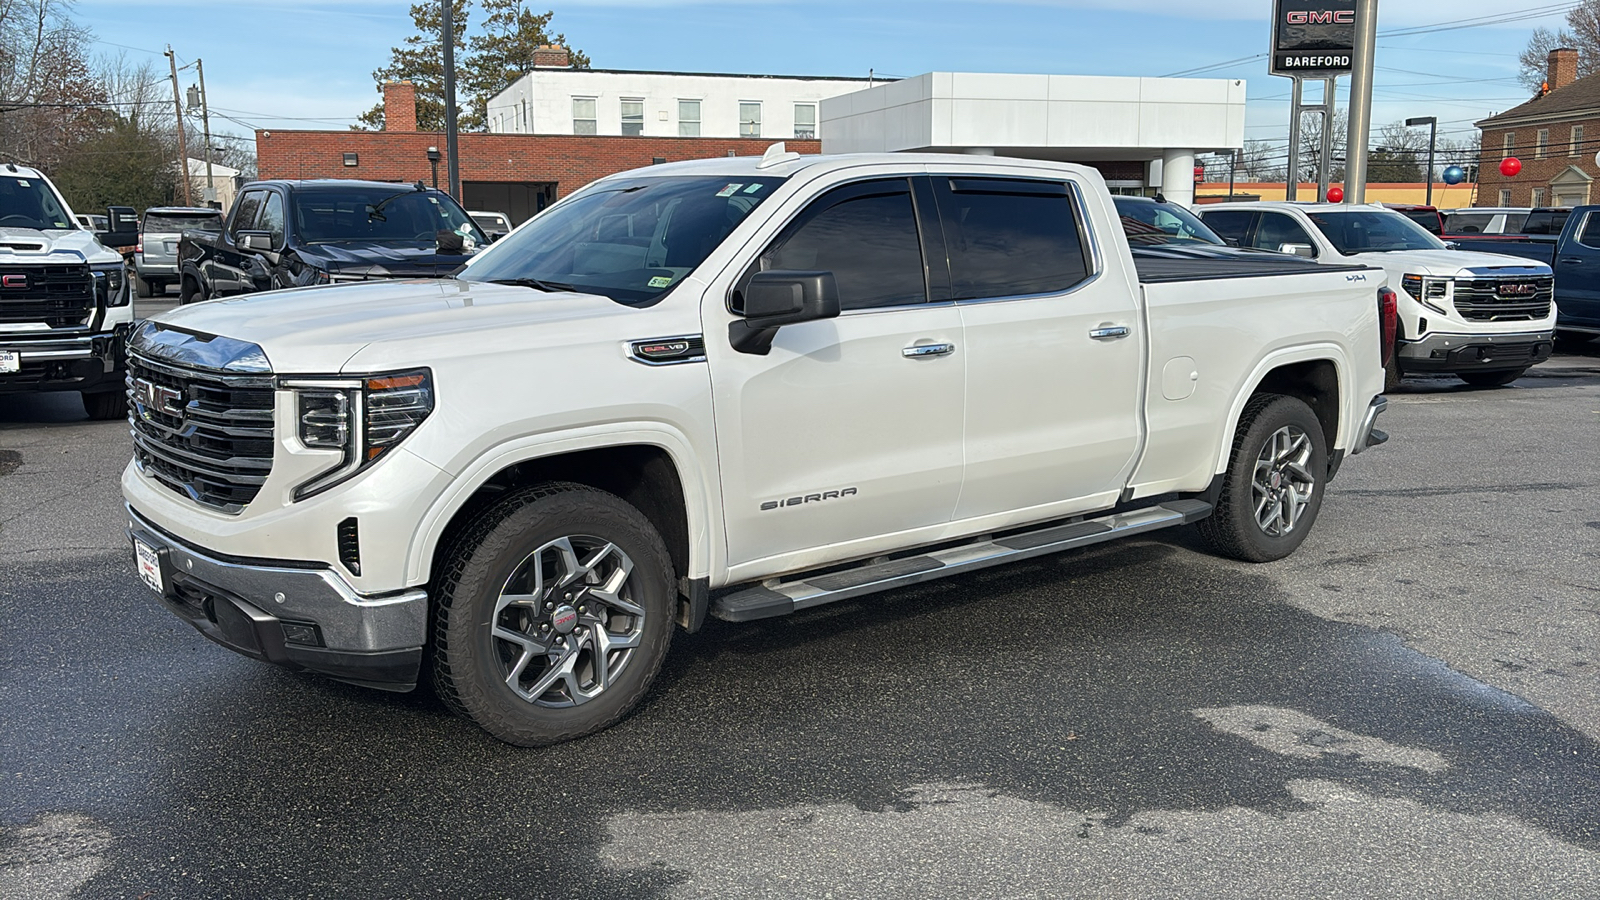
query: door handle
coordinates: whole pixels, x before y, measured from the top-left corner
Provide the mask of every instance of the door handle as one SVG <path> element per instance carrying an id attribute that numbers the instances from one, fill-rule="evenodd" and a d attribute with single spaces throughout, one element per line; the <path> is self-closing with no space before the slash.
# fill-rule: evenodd
<path id="1" fill-rule="evenodd" d="M 1563 264 L 1576 265 L 1582 264 L 1582 258 L 1572 257 L 1564 257 L 1559 259 L 1559 262 Z"/>
<path id="2" fill-rule="evenodd" d="M 1107 326 L 1093 329 L 1088 333 L 1092 339 L 1101 340 L 1118 339 L 1126 337 L 1130 334 L 1130 329 L 1125 326 Z"/>
<path id="3" fill-rule="evenodd" d="M 902 353 L 903 357 L 910 359 L 917 359 L 946 356 L 952 354 L 956 348 L 953 343 L 936 343 L 932 344 L 915 345 L 903 348 Z"/>

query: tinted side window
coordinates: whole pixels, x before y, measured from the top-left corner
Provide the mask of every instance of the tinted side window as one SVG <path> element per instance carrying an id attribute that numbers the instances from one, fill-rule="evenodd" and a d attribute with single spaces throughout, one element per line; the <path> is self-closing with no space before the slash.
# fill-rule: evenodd
<path id="1" fill-rule="evenodd" d="M 1086 279 L 1089 269 L 1072 199 L 1064 183 L 997 179 L 939 178 L 935 182 L 941 222 L 943 226 L 955 300 L 1040 294 L 1064 291 Z"/>
<path id="2" fill-rule="evenodd" d="M 284 206 L 282 196 L 276 192 L 268 193 L 255 230 L 271 232 L 274 247 L 279 247 L 283 245 L 285 226 Z"/>
<path id="3" fill-rule="evenodd" d="M 762 258 L 762 270 L 831 271 L 835 277 L 843 310 L 926 302 L 927 298 L 923 259 L 910 190 L 904 179 L 842 187 L 823 195 L 811 205 Z"/>
<path id="4" fill-rule="evenodd" d="M 251 230 L 265 195 L 265 191 L 249 191 L 244 194 L 239 203 L 228 233 L 236 239 L 240 231 Z"/>
<path id="5" fill-rule="evenodd" d="M 1288 215 L 1277 213 L 1263 213 L 1260 220 L 1252 246 L 1258 249 L 1277 251 L 1285 244 L 1306 244 L 1315 248 L 1315 244 L 1303 228 Z"/>
<path id="6" fill-rule="evenodd" d="M 1229 211 L 1206 211 L 1202 217 L 1205 224 L 1226 240 L 1239 245 L 1243 244 L 1253 223 L 1256 213 L 1246 210 L 1233 210 Z"/>
<path id="7" fill-rule="evenodd" d="M 1586 217 L 1577 239 L 1579 243 L 1588 248 L 1600 250 L 1600 215 L 1591 211 Z"/>

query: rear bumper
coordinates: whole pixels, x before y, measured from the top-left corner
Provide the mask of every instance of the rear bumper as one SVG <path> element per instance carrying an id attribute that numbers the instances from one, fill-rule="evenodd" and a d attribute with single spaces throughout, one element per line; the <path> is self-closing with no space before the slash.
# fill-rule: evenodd
<path id="1" fill-rule="evenodd" d="M 392 691 L 410 691 L 416 686 L 426 636 L 427 594 L 419 589 L 375 597 L 358 594 L 332 570 L 319 564 L 294 561 L 223 558 L 194 547 L 155 527 L 129 505 L 128 537 L 156 550 L 162 576 L 161 603 L 209 639 L 242 655 L 294 669 L 312 671 L 357 684 Z"/>
<path id="2" fill-rule="evenodd" d="M 18 353 L 21 365 L 20 372 L 0 374 L 0 394 L 42 391 L 81 391 L 93 393 L 124 389 L 126 325 L 119 325 L 112 332 L 55 339 L 25 339 L 0 335 L 0 349 Z"/>
<path id="3" fill-rule="evenodd" d="M 1387 398 L 1379 395 L 1371 401 L 1356 434 L 1349 451 L 1351 455 L 1359 454 L 1367 448 L 1385 443 L 1388 439 L 1388 434 L 1375 428 L 1376 418 L 1387 410 Z"/>
<path id="4" fill-rule="evenodd" d="M 1432 334 L 1418 341 L 1402 341 L 1399 346 L 1398 361 L 1402 372 L 1447 372 L 1504 370 L 1525 368 L 1548 359 L 1553 351 L 1553 330 L 1486 335 L 1450 334 Z"/>
<path id="5" fill-rule="evenodd" d="M 166 278 L 175 278 L 178 273 L 178 266 L 176 261 L 160 261 L 146 262 L 136 258 L 134 269 L 141 278 L 157 277 Z"/>

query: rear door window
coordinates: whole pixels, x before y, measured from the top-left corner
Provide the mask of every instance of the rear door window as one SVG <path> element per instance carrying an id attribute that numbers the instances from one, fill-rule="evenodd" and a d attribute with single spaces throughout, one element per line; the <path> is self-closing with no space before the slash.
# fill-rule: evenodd
<path id="1" fill-rule="evenodd" d="M 933 181 L 944 234 L 954 300 L 1036 295 L 1066 291 L 1086 280 L 1091 270 L 1075 204 L 1067 185 L 1061 182 L 987 178 L 935 177 Z"/>
<path id="2" fill-rule="evenodd" d="M 761 270 L 832 271 L 839 292 L 841 308 L 847 310 L 924 303 L 927 299 L 925 267 L 910 186 L 906 179 L 890 179 L 852 184 L 827 192 L 813 202 L 761 257 Z"/>

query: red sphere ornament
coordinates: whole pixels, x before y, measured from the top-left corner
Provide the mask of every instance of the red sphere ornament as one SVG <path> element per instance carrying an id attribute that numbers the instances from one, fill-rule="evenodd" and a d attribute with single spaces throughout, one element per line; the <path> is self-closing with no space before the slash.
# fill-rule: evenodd
<path id="1" fill-rule="evenodd" d="M 1328 189 L 1326 197 L 1327 201 L 1331 203 L 1339 203 L 1343 202 L 1345 195 L 1344 190 L 1336 185 Z"/>
<path id="2" fill-rule="evenodd" d="M 1514 177 L 1519 174 L 1522 169 L 1522 164 L 1519 158 L 1513 157 L 1508 157 L 1501 161 L 1499 168 L 1501 174 L 1507 177 Z"/>

